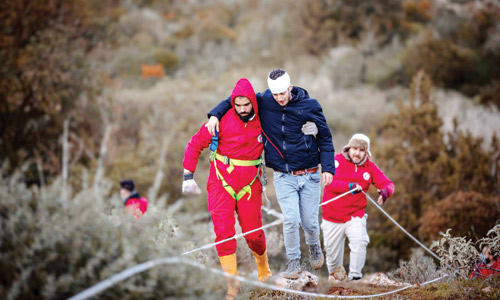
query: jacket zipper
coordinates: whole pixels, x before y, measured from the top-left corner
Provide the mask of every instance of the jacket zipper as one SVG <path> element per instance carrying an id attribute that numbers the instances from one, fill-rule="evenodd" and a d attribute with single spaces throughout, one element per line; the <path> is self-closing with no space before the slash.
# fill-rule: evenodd
<path id="1" fill-rule="evenodd" d="M 284 130 L 286 129 L 284 127 L 285 119 L 286 105 L 283 110 L 282 118 L 282 122 L 281 126 L 282 128 L 283 146 L 283 152 L 286 153 L 286 149 L 285 134 Z M 289 167 L 287 161 L 285 157 L 283 157 L 285 162 L 285 166 L 286 172 L 289 172 Z"/>

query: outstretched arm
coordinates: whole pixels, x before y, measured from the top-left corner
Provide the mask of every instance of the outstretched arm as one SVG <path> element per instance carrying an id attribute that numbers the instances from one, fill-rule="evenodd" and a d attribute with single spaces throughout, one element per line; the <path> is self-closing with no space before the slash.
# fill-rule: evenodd
<path id="1" fill-rule="evenodd" d="M 198 186 L 194 180 L 194 172 L 195 172 L 199 157 L 202 151 L 210 145 L 211 141 L 211 136 L 208 131 L 204 124 L 200 129 L 189 141 L 186 146 L 183 162 L 184 171 L 183 176 L 184 178 L 182 187 L 183 193 L 188 194 L 200 194 L 201 192 Z"/>
<path id="2" fill-rule="evenodd" d="M 377 188 L 377 192 L 379 193 L 379 197 L 376 202 L 380 205 L 384 204 L 387 199 L 394 193 L 395 187 L 394 183 L 372 162 L 372 181 L 373 185 Z"/>

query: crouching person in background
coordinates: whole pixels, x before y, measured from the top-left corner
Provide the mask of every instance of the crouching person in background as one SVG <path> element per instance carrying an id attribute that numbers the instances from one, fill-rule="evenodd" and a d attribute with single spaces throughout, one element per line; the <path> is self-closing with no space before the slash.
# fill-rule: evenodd
<path id="1" fill-rule="evenodd" d="M 350 190 L 351 194 L 322 206 L 323 212 L 323 219 L 321 227 L 323 231 L 324 243 L 326 254 L 327 267 L 330 274 L 334 273 L 343 263 L 345 237 L 349 239 L 350 256 L 349 271 L 348 276 L 349 280 L 356 280 L 361 279 L 366 257 L 366 250 L 369 239 L 366 228 L 367 215 L 365 209 L 367 205 L 366 196 L 362 191 L 367 192 L 372 183 L 377 189 L 380 195 L 377 202 L 380 206 L 394 193 L 394 183 L 370 160 L 370 140 L 365 134 L 355 134 L 350 140 L 348 145 L 344 146 L 342 153 L 335 156 L 336 171 L 331 184 L 325 187 L 323 203 Z"/>
<path id="2" fill-rule="evenodd" d="M 121 187 L 120 192 L 121 198 L 125 206 L 125 212 L 134 215 L 138 219 L 147 211 L 148 205 L 148 201 L 145 197 L 141 197 L 137 191 L 135 191 L 135 185 L 134 181 L 126 179 L 119 182 Z"/>
<path id="3" fill-rule="evenodd" d="M 213 138 L 205 125 L 191 138 L 186 147 L 183 164 L 184 172 L 183 193 L 193 193 L 197 194 L 201 192 L 193 177 L 199 157 L 203 149 L 210 147 L 212 151 L 210 173 L 207 185 L 208 195 L 208 209 L 211 215 L 217 242 L 233 237 L 235 233 L 235 211 L 238 216 L 238 220 L 243 232 L 247 232 L 263 226 L 261 213 L 262 199 L 262 186 L 258 177 L 262 160 L 263 147 L 261 133 L 261 127 L 256 98 L 252 85 L 247 79 L 240 79 L 233 90 L 231 97 L 232 109 L 221 119 L 219 136 Z M 257 264 L 259 281 L 264 281 L 272 275 L 268 263 L 265 234 L 262 229 L 245 236 L 246 241 L 254 256 Z M 236 247 L 237 241 L 233 239 L 215 246 L 224 272 L 233 275 L 237 275 Z M 228 288 L 227 299 L 232 299 L 237 295 L 238 283 L 228 278 L 227 282 Z"/>
<path id="4" fill-rule="evenodd" d="M 500 275 L 500 259 L 497 254 L 493 252 L 490 246 L 484 245 L 482 249 L 482 252 L 480 256 L 480 261 L 475 267 L 473 272 L 468 276 L 471 278 L 479 278 L 484 279 L 491 276 L 496 276 Z"/>

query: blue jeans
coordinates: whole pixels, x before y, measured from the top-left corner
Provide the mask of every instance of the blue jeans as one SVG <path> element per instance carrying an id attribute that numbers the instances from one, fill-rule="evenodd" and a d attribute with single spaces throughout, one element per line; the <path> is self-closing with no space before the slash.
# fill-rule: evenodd
<path id="1" fill-rule="evenodd" d="M 319 238 L 320 230 L 318 218 L 321 189 L 321 177 L 319 172 L 297 176 L 275 171 L 273 177 L 277 199 L 284 217 L 283 230 L 287 259 L 300 259 L 301 255 L 300 248 L 300 241 L 299 226 L 303 228 L 307 245 L 319 244 Z"/>

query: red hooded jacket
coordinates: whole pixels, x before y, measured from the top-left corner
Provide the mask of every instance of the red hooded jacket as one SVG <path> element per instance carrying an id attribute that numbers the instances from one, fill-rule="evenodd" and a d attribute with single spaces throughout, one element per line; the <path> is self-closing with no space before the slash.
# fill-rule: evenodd
<path id="1" fill-rule="evenodd" d="M 243 78 L 238 81 L 231 95 L 232 109 L 226 113 L 220 122 L 220 129 L 217 153 L 230 159 L 249 160 L 256 160 L 262 155 L 263 147 L 261 133 L 261 125 L 258 113 L 258 107 L 254 90 L 252 86 L 248 80 Z M 217 179 L 214 164 L 215 162 L 219 171 L 223 177 L 228 183 L 237 193 L 254 179 L 259 169 L 254 166 L 234 166 L 234 170 L 230 173 L 227 172 L 228 164 L 227 165 L 217 160 L 211 163 L 210 176 L 207 185 L 209 192 L 211 184 L 221 185 L 221 181 Z M 204 124 L 200 129 L 190 140 L 187 144 L 182 167 L 194 173 L 200 155 L 202 150 L 210 146 L 212 137 Z M 244 96 L 250 99 L 253 109 L 255 113 L 253 118 L 247 122 L 243 122 L 237 114 L 234 108 L 234 99 L 238 96 Z"/>
<path id="2" fill-rule="evenodd" d="M 144 197 L 141 196 L 136 192 L 134 193 L 128 197 L 124 204 L 125 204 L 125 209 L 127 213 L 130 213 L 134 215 L 138 219 L 147 211 L 148 205 L 148 200 Z"/>
<path id="3" fill-rule="evenodd" d="M 367 192 L 372 183 L 378 189 L 386 189 L 389 193 L 389 198 L 393 193 L 395 188 L 393 182 L 367 157 L 364 163 L 360 165 L 356 165 L 347 159 L 347 150 L 344 148 L 343 152 L 335 156 L 336 171 L 331 184 L 325 187 L 323 203 L 342 194 L 349 190 L 349 183 L 356 183 L 360 185 L 365 193 Z M 338 223 L 344 223 L 352 219 L 350 217 L 360 217 L 364 216 L 367 203 L 365 195 L 361 192 L 356 194 L 348 194 L 334 201 L 322 206 L 323 214 L 323 218 L 328 221 Z"/>
<path id="4" fill-rule="evenodd" d="M 496 276 L 500 275 L 500 258 L 496 258 L 489 266 L 482 262 L 478 264 L 477 264 L 473 272 L 470 273 L 469 278 L 479 278 L 484 279 L 491 276 Z"/>

